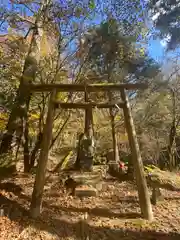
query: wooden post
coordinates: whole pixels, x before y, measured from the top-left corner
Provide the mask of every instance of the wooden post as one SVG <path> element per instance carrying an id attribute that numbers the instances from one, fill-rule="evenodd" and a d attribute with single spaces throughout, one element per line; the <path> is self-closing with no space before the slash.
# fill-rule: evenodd
<path id="1" fill-rule="evenodd" d="M 92 106 L 89 106 L 89 107 L 85 109 L 85 127 L 84 131 L 88 141 L 85 142 L 88 142 L 84 145 L 86 146 L 85 149 L 87 157 L 86 161 L 88 161 L 87 168 L 87 169 L 91 170 L 93 166 L 94 149 L 93 146 L 93 121 Z M 86 90 L 85 93 L 85 102 L 89 102 L 89 94 Z"/>
<path id="2" fill-rule="evenodd" d="M 93 137 L 93 120 L 92 107 L 90 106 L 86 108 L 85 111 L 85 130 L 84 130 L 86 135 L 91 138 Z M 85 102 L 89 102 L 89 97 L 87 92 L 85 92 Z"/>
<path id="3" fill-rule="evenodd" d="M 134 168 L 135 176 L 138 190 L 139 200 L 141 211 L 142 214 L 144 218 L 149 220 L 153 220 L 153 215 L 152 208 L 150 200 L 150 196 L 148 190 L 147 184 L 144 172 L 144 169 L 142 161 L 138 143 L 136 135 L 135 127 L 133 121 L 132 115 L 131 113 L 129 101 L 124 89 L 122 90 L 121 91 L 121 97 L 124 102 L 125 102 L 125 106 L 123 109 L 126 127 L 130 146 Z"/>
<path id="4" fill-rule="evenodd" d="M 55 111 L 55 108 L 53 102 L 54 96 L 55 98 L 56 91 L 52 91 L 49 102 L 48 111 L 46 121 L 46 123 L 44 127 L 42 143 L 39 160 L 38 163 L 36 176 L 34 186 L 32 197 L 32 199 L 30 209 L 30 214 L 33 218 L 37 218 L 40 214 L 41 212 L 41 208 L 43 192 L 45 181 L 46 170 L 48 158 L 49 149 L 52 137 L 53 119 Z"/>
<path id="5" fill-rule="evenodd" d="M 115 114 L 113 112 L 113 108 L 110 108 L 109 110 L 111 121 L 111 129 L 112 133 L 113 147 L 113 156 L 114 154 L 113 160 L 115 165 L 117 165 L 120 159 L 119 155 L 119 151 L 117 139 L 115 128 Z"/>

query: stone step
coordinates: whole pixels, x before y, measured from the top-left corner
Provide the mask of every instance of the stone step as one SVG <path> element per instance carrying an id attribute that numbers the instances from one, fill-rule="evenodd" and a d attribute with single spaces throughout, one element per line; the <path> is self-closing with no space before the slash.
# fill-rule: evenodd
<path id="1" fill-rule="evenodd" d="M 97 196 L 98 192 L 99 191 L 95 188 L 91 186 L 84 185 L 77 187 L 75 190 L 75 196 L 80 197 L 88 197 Z"/>
<path id="2" fill-rule="evenodd" d="M 95 185 L 102 181 L 102 176 L 99 172 L 95 172 L 87 173 L 83 172 L 81 173 L 74 173 L 72 174 L 72 178 L 76 181 L 82 183 L 84 185 L 92 185 L 93 187 L 97 186 Z"/>

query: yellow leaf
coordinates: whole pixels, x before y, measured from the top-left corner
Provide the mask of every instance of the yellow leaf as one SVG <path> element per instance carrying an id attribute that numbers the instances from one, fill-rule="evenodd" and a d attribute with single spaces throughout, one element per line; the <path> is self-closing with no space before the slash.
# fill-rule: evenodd
<path id="1" fill-rule="evenodd" d="M 58 92 L 56 95 L 56 100 L 63 101 L 61 102 L 66 102 L 68 100 L 68 96 L 67 93 L 62 92 Z"/>
<path id="2" fill-rule="evenodd" d="M 93 113 L 93 120 L 94 124 L 98 124 L 98 120 L 96 108 Z"/>
<path id="3" fill-rule="evenodd" d="M 8 119 L 8 114 L 6 113 L 0 113 L 0 129 L 1 131 L 5 130 Z"/>
<path id="4" fill-rule="evenodd" d="M 180 126 L 178 126 L 176 130 L 177 130 L 177 133 L 180 133 Z"/>
<path id="5" fill-rule="evenodd" d="M 10 40 L 10 35 L 9 34 L 13 33 L 12 32 L 12 28 L 10 27 L 8 27 L 8 39 Z"/>
<path id="6" fill-rule="evenodd" d="M 44 57 L 48 55 L 51 51 L 50 45 L 48 41 L 48 38 L 44 30 L 43 33 L 40 43 L 40 55 Z"/>
<path id="7" fill-rule="evenodd" d="M 120 134 L 119 136 L 119 140 L 122 141 L 128 141 L 128 137 L 127 133 L 123 133 L 125 134 Z"/>
<path id="8" fill-rule="evenodd" d="M 60 82 L 64 80 L 65 79 L 67 79 L 68 75 L 68 71 L 67 70 L 63 70 L 63 69 L 57 73 L 55 77 L 57 82 Z"/>
<path id="9" fill-rule="evenodd" d="M 36 136 L 37 135 L 37 131 L 35 129 L 31 128 L 29 128 L 29 134 L 32 138 L 32 136 Z"/>
<path id="10" fill-rule="evenodd" d="M 66 168 L 67 164 L 68 164 L 69 160 L 73 153 L 72 149 L 65 157 L 61 167 L 61 170 Z"/>
<path id="11" fill-rule="evenodd" d="M 8 114 L 6 113 L 0 113 L 0 118 L 4 120 L 7 120 L 8 118 Z"/>
<path id="12" fill-rule="evenodd" d="M 121 120 L 121 115 L 118 115 L 118 113 L 115 117 L 115 121 L 117 121 Z"/>
<path id="13" fill-rule="evenodd" d="M 39 119 L 40 115 L 39 113 L 34 113 L 29 115 L 29 120 L 35 120 Z"/>

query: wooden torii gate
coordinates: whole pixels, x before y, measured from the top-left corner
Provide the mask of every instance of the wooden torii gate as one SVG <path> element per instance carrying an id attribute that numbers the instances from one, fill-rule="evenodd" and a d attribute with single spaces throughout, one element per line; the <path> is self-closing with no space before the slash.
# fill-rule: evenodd
<path id="1" fill-rule="evenodd" d="M 64 108 L 80 108 L 85 109 L 97 107 L 98 108 L 108 108 L 116 106 L 123 109 L 125 124 L 128 136 L 132 157 L 133 162 L 136 181 L 138 190 L 139 200 L 142 215 L 144 219 L 152 220 L 153 216 L 151 204 L 142 161 L 132 116 L 129 102 L 128 98 L 126 94 L 126 90 L 131 90 L 148 88 L 146 84 L 116 84 L 110 83 L 108 84 L 91 84 L 87 85 L 81 84 L 57 84 L 31 85 L 31 92 L 52 92 L 50 97 L 46 122 L 43 133 L 43 137 L 39 159 L 32 197 L 31 205 L 30 209 L 30 213 L 32 217 L 36 217 L 40 216 L 43 191 L 45 183 L 45 176 L 49 149 L 52 137 L 53 119 L 55 112 L 56 107 Z M 120 91 L 121 97 L 122 102 L 116 103 L 90 103 L 86 102 L 82 103 L 67 103 L 61 102 L 56 99 L 56 93 L 59 92 L 99 92 L 101 91 Z"/>

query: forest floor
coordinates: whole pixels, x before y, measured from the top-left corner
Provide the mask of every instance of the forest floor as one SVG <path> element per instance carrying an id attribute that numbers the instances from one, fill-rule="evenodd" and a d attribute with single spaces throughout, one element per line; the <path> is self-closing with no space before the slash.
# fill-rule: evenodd
<path id="1" fill-rule="evenodd" d="M 117 239 L 126 240 L 171 240 L 180 239 L 180 193 L 166 191 L 162 191 L 166 199 L 161 202 L 159 202 L 157 206 L 153 206 L 153 210 L 155 218 L 153 222 L 147 222 L 141 218 L 137 195 L 136 187 L 131 183 L 124 182 L 120 183 L 114 180 L 110 179 L 104 181 L 103 188 L 97 197 L 91 197 L 81 200 L 76 197 L 69 196 L 63 193 L 63 189 L 56 174 L 52 176 L 47 180 L 43 200 L 43 209 L 41 217 L 36 220 L 31 219 L 27 213 L 29 207 L 34 180 L 34 176 L 21 175 L 5 180 L 13 182 L 22 187 L 23 192 L 18 194 L 1 190 L 0 201 L 0 208 L 6 208 L 9 213 L 9 217 L 0 217 L 0 240 L 30 239 L 37 240 L 54 240 L 58 239 L 67 240 L 84 239 L 95 240 L 104 239 L 113 240 Z M 88 212 L 88 219 L 86 223 L 82 224 L 81 219 Z M 90 238 L 82 237 L 83 230 Z"/>

